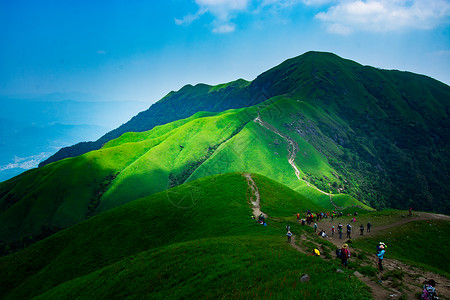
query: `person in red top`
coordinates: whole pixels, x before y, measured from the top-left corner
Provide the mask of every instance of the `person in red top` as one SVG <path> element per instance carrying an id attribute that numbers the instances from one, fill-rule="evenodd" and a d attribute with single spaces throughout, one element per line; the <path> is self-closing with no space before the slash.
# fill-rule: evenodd
<path id="1" fill-rule="evenodd" d="M 347 267 L 348 265 L 348 258 L 350 258 L 351 254 L 348 248 L 348 246 L 347 244 L 343 244 L 341 251 L 341 263 L 342 267 Z"/>

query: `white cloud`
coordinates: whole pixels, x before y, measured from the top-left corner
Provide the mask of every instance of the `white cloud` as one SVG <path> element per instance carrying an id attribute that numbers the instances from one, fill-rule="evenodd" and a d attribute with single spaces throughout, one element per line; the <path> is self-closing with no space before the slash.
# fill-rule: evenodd
<path id="1" fill-rule="evenodd" d="M 195 14 L 189 14 L 187 15 L 181 19 L 175 18 L 175 23 L 178 25 L 189 25 L 194 21 L 200 18 L 206 11 L 205 9 L 201 9 Z"/>
<path id="2" fill-rule="evenodd" d="M 213 29 L 213 32 L 216 33 L 229 33 L 234 31 L 235 29 L 235 25 L 233 24 L 223 24 L 225 25 L 221 25 Z"/>
<path id="3" fill-rule="evenodd" d="M 327 26 L 328 31 L 333 33 L 346 34 L 360 30 L 380 32 L 397 31 L 408 29 L 430 29 L 442 24 L 450 23 L 450 0 L 368 0 L 364 1 L 360 0 L 342 0 L 336 5 L 331 7 L 325 12 L 321 12 L 316 15 L 316 18 L 324 22 Z"/>
<path id="4" fill-rule="evenodd" d="M 213 25 L 213 33 L 227 33 L 235 31 L 236 25 L 229 22 L 235 15 L 236 13 L 248 11 L 247 10 L 251 0 L 195 0 L 195 2 L 199 8 L 198 12 L 195 14 L 191 14 L 187 15 L 181 19 L 175 18 L 175 23 L 178 25 L 190 25 L 194 21 L 200 18 L 203 14 L 209 13 L 213 15 L 216 19 Z"/>
<path id="5" fill-rule="evenodd" d="M 15 156 L 14 161 L 14 163 L 8 163 L 10 164 L 0 166 L 0 172 L 5 170 L 14 169 L 18 168 L 26 170 L 38 167 L 38 164 L 49 156 L 50 153 L 40 153 L 40 154 L 32 156 L 26 157 L 19 157 Z"/>
<path id="6" fill-rule="evenodd" d="M 196 4 L 202 9 L 206 10 L 213 14 L 214 16 L 220 20 L 225 21 L 229 20 L 231 14 L 237 11 L 245 11 L 247 8 L 250 0 L 195 0 Z"/>
<path id="7" fill-rule="evenodd" d="M 105 55 L 107 52 L 104 50 L 97 50 L 96 53 L 101 55 Z"/>
<path id="8" fill-rule="evenodd" d="M 332 3 L 337 2 L 337 0 L 302 0 L 303 3 L 307 5 L 317 6 Z"/>

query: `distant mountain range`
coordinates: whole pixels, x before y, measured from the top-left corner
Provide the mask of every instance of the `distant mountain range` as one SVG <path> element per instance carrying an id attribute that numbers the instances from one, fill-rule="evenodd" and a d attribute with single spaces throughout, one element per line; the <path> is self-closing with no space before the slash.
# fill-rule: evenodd
<path id="1" fill-rule="evenodd" d="M 94 142 L 81 144 L 61 150 L 38 169 L 32 170 L 0 184 L 0 224 L 9 224 L 0 228 L 0 239 L 9 243 L 16 243 L 27 236 L 32 240 L 70 226 L 115 207 L 207 176 L 232 172 L 249 172 L 261 174 L 298 192 L 312 203 L 329 210 L 357 206 L 368 209 L 389 207 L 404 208 L 411 206 L 416 209 L 449 213 L 450 209 L 446 196 L 449 191 L 450 134 L 449 125 L 450 87 L 431 78 L 407 72 L 381 70 L 344 59 L 330 53 L 308 52 L 298 57 L 290 59 L 260 75 L 252 82 L 241 80 L 215 86 L 204 85 L 186 86 L 179 91 L 171 93 L 121 126 Z"/>

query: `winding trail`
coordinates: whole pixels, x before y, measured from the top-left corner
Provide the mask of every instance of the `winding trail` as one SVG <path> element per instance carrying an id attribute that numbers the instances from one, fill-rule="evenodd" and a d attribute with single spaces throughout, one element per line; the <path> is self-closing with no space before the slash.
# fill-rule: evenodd
<path id="1" fill-rule="evenodd" d="M 295 160 L 298 150 L 299 152 L 299 147 L 296 141 L 287 135 L 284 134 L 279 131 L 273 126 L 267 122 L 263 121 L 261 117 L 259 111 L 257 116 L 254 120 L 254 122 L 260 124 L 261 126 L 283 138 L 288 144 L 287 148 L 288 152 L 288 162 L 294 170 L 296 177 L 301 181 L 307 184 L 307 186 L 311 187 L 323 194 L 330 196 L 330 201 L 333 206 L 337 209 L 342 209 L 342 207 L 337 206 L 332 200 L 332 194 L 326 192 L 321 190 L 300 177 L 300 171 L 295 164 Z"/>
<path id="2" fill-rule="evenodd" d="M 254 196 L 250 196 L 250 201 L 252 205 L 252 209 L 254 217 L 259 217 L 262 213 L 266 219 L 267 218 L 267 214 L 266 214 L 261 211 L 260 202 L 260 196 L 258 188 L 253 179 L 250 173 L 244 173 L 244 177 L 246 178 L 248 185 L 252 191 L 253 195 Z"/>

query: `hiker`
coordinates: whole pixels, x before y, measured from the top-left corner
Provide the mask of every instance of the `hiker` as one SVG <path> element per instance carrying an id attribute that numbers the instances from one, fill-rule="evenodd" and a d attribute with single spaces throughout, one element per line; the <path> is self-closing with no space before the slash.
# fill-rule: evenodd
<path id="1" fill-rule="evenodd" d="M 290 232 L 290 225 L 288 225 L 286 226 L 287 232 Z"/>
<path id="2" fill-rule="evenodd" d="M 370 232 L 372 226 L 370 222 L 368 222 L 367 225 L 367 232 Z"/>
<path id="3" fill-rule="evenodd" d="M 332 238 L 334 236 L 335 228 L 334 224 L 331 229 Z"/>
<path id="4" fill-rule="evenodd" d="M 287 241 L 289 244 L 291 242 L 291 238 L 293 234 L 292 235 L 291 231 L 288 231 L 286 235 L 287 235 L 288 240 Z"/>
<path id="5" fill-rule="evenodd" d="M 347 224 L 347 236 L 350 240 L 351 238 L 351 234 L 352 226 L 349 224 Z"/>
<path id="6" fill-rule="evenodd" d="M 364 231 L 364 227 L 362 223 L 360 226 L 360 235 L 363 236 Z"/>
<path id="7" fill-rule="evenodd" d="M 384 243 L 380 242 L 379 246 L 376 248 L 379 249 L 377 255 L 379 259 L 378 262 L 379 270 L 382 271 L 383 271 L 383 269 L 382 262 L 384 257 L 385 251 L 385 247 Z"/>
<path id="8" fill-rule="evenodd" d="M 412 207 L 409 207 L 409 216 L 412 216 Z"/>
<path id="9" fill-rule="evenodd" d="M 341 263 L 342 267 L 347 267 L 348 265 L 348 258 L 350 258 L 351 254 L 348 248 L 348 246 L 347 244 L 343 244 L 342 246 L 341 253 Z"/>
<path id="10" fill-rule="evenodd" d="M 300 214 L 298 212 L 297 214 L 297 220 L 301 219 L 300 218 Z"/>
<path id="11" fill-rule="evenodd" d="M 324 230 L 321 230 L 318 235 L 324 237 L 328 237 L 326 234 Z"/>
<path id="12" fill-rule="evenodd" d="M 318 249 L 314 249 L 312 253 L 313 256 L 320 256 L 320 251 Z"/>
<path id="13" fill-rule="evenodd" d="M 437 292 L 435 288 L 435 281 L 432 279 L 430 279 L 423 287 L 423 291 L 421 296 L 421 300 L 422 299 L 426 300 L 439 299 Z"/>
<path id="14" fill-rule="evenodd" d="M 315 223 L 314 226 L 314 231 L 317 232 L 317 223 Z"/>
<path id="15" fill-rule="evenodd" d="M 339 223 L 338 227 L 339 237 L 341 240 L 342 238 L 343 228 L 342 224 Z"/>
<path id="16" fill-rule="evenodd" d="M 304 218 L 302 218 L 301 221 L 301 225 L 304 226 L 306 222 Z"/>

